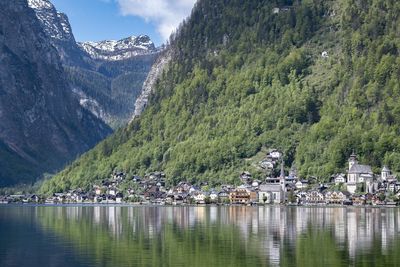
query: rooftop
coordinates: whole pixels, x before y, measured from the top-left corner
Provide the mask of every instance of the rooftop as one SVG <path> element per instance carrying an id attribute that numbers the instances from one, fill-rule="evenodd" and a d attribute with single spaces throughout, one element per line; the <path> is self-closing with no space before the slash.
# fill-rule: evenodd
<path id="1" fill-rule="evenodd" d="M 367 174 L 371 174 L 373 173 L 371 167 L 372 166 L 366 165 L 355 164 L 350 168 L 349 173 L 350 174 L 360 174 L 364 173 Z"/>

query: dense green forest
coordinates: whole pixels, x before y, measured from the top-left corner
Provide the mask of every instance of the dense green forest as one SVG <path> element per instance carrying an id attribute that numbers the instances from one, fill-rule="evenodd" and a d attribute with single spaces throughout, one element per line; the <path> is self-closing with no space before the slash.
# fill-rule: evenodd
<path id="1" fill-rule="evenodd" d="M 181 180 L 218 182 L 235 182 L 241 170 L 250 170 L 256 178 L 265 175 L 255 167 L 253 159 L 264 148 L 277 148 L 284 151 L 286 166 L 296 165 L 302 177 L 316 176 L 327 180 L 335 172 L 344 171 L 347 158 L 353 149 L 358 153 L 362 162 L 370 164 L 377 170 L 386 163 L 396 172 L 400 172 L 400 60 L 398 53 L 400 42 L 400 2 L 393 0 L 345 0 L 331 1 L 323 0 L 285 1 L 199 0 L 191 15 L 171 38 L 169 46 L 173 59 L 157 83 L 149 105 L 142 116 L 101 143 L 42 186 L 42 192 L 51 192 L 78 187 L 88 187 L 92 181 L 106 178 L 116 169 L 140 175 L 150 171 L 163 170 L 171 183 Z"/>

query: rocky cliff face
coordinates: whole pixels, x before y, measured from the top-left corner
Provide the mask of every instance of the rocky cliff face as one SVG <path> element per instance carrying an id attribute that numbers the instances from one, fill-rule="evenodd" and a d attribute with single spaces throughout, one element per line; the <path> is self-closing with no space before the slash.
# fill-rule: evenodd
<path id="1" fill-rule="evenodd" d="M 66 15 L 57 11 L 49 0 L 28 0 L 29 5 L 34 11 L 44 31 L 58 51 L 67 74 L 67 79 L 81 106 L 114 128 L 124 125 L 129 121 L 134 112 L 134 104 L 137 97 L 141 92 L 142 86 L 150 69 L 158 55 L 159 51 L 147 35 L 133 36 L 118 41 L 110 40 L 98 42 L 89 42 L 77 43 Z"/>
<path id="2" fill-rule="evenodd" d="M 162 53 L 158 58 L 152 67 L 144 83 L 140 94 L 135 102 L 135 109 L 132 120 L 133 119 L 141 114 L 145 108 L 148 102 L 150 94 L 151 94 L 156 82 L 161 76 L 161 75 L 167 66 L 171 59 L 171 53 L 167 50 Z"/>
<path id="3" fill-rule="evenodd" d="M 15 0 L 11 1 L 0 1 L 0 148 L 0 186 L 35 181 L 43 172 L 51 172 L 60 168 L 68 161 L 92 147 L 111 132 L 110 128 L 82 107 L 70 89 L 64 73 L 59 54 L 52 44 L 52 40 L 47 36 L 52 35 L 62 38 L 73 40 L 73 36 L 68 34 L 69 27 L 60 22 L 63 32 L 54 31 L 44 32 L 38 19 L 39 15 L 34 13 L 29 7 L 26 0 Z M 34 4 L 39 7 L 44 1 L 30 0 L 30 6 Z M 62 21 L 67 21 L 64 16 L 60 15 L 56 18 Z M 41 8 L 52 8 L 47 5 Z"/>
<path id="4" fill-rule="evenodd" d="M 91 68 L 90 59 L 86 54 L 81 51 L 80 47 L 76 43 L 68 17 L 63 13 L 58 12 L 50 1 L 46 0 L 28 0 L 29 7 L 33 9 L 45 33 L 49 38 L 51 42 L 55 47 L 57 49 L 63 64 L 66 65 L 78 66 L 86 68 Z"/>

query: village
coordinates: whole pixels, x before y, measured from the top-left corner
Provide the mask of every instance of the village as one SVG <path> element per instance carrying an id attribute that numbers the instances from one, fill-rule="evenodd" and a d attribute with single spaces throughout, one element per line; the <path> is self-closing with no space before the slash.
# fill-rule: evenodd
<path id="1" fill-rule="evenodd" d="M 271 149 L 267 157 L 258 164 L 266 170 L 280 167 L 280 174 L 275 177 L 267 176 L 264 181 L 253 179 L 251 172 L 243 171 L 239 176 L 241 184 L 237 186 L 228 184 L 223 184 L 213 189 L 206 183 L 201 183 L 197 185 L 182 181 L 175 186 L 166 186 L 166 175 L 162 172 L 151 173 L 143 177 L 138 176 L 128 177 L 124 172 L 115 172 L 111 178 L 94 185 L 87 191 L 79 189 L 56 193 L 49 197 L 44 197 L 37 194 L 0 196 L 0 204 L 26 203 L 39 204 L 119 204 L 152 205 L 202 205 L 206 204 L 223 205 L 263 205 L 274 204 L 279 205 L 283 204 L 290 205 L 363 205 L 386 206 L 397 206 L 400 198 L 400 183 L 387 166 L 383 166 L 380 174 L 373 174 L 371 166 L 359 164 L 357 157 L 354 153 L 349 157 L 347 174 L 341 173 L 332 175 L 329 183 L 320 183 L 314 179 L 303 180 L 298 177 L 296 169 L 292 168 L 287 176 L 285 174 L 283 156 L 277 149 Z"/>

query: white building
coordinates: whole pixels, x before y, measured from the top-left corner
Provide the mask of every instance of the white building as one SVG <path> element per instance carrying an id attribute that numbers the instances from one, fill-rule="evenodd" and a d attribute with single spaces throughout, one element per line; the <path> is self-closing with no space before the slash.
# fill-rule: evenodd
<path id="1" fill-rule="evenodd" d="M 278 204 L 283 202 L 283 193 L 280 183 L 275 183 L 277 184 L 264 184 L 260 185 L 258 195 L 258 199 L 259 203 L 272 204 Z"/>
<path id="2" fill-rule="evenodd" d="M 366 187 L 366 189 L 369 193 L 373 193 L 369 191 L 372 190 L 373 184 L 373 173 L 371 167 L 372 166 L 358 164 L 357 155 L 353 154 L 350 156 L 349 161 L 349 166 L 347 178 L 347 190 L 351 193 L 355 193 L 355 192 L 357 188 L 357 184 L 364 183 L 365 183 Z"/>
<path id="3" fill-rule="evenodd" d="M 266 184 L 261 184 L 259 187 L 258 197 L 259 203 L 273 204 L 277 204 L 282 203 L 286 200 L 286 179 L 284 171 L 284 163 L 282 159 L 281 166 L 281 173 L 279 178 L 270 178 L 266 179 Z"/>
<path id="4" fill-rule="evenodd" d="M 333 183 L 334 181 L 335 185 L 343 184 L 346 183 L 346 179 L 344 174 L 340 173 L 341 174 L 336 174 L 333 178 Z"/>

